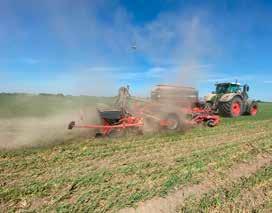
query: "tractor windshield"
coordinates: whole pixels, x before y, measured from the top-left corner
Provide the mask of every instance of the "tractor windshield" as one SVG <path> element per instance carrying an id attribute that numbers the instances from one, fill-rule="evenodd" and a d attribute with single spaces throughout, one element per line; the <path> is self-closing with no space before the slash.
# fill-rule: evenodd
<path id="1" fill-rule="evenodd" d="M 232 93 L 236 93 L 240 90 L 240 86 L 236 84 L 218 84 L 216 87 L 216 93 L 219 94 Z"/>

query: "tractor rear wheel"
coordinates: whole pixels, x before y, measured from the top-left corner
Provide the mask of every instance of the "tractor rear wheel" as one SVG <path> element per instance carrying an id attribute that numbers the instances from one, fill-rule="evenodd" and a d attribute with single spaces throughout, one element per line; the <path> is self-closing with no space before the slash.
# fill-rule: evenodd
<path id="1" fill-rule="evenodd" d="M 241 98 L 237 97 L 234 97 L 233 99 L 227 102 L 220 102 L 218 108 L 219 106 L 219 111 L 222 116 L 229 117 L 237 117 L 241 115 L 243 110 L 243 104 Z"/>

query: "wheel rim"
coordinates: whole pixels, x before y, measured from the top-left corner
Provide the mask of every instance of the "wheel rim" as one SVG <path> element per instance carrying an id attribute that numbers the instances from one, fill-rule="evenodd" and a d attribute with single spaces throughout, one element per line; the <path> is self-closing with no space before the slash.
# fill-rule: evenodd
<path id="1" fill-rule="evenodd" d="M 175 130 L 176 129 L 178 125 L 178 121 L 174 119 L 167 119 L 168 124 L 167 127 L 169 130 Z"/>
<path id="2" fill-rule="evenodd" d="M 232 104 L 232 112 L 235 117 L 240 115 L 241 111 L 241 106 L 239 102 L 236 102 Z"/>
<path id="3" fill-rule="evenodd" d="M 214 121 L 212 120 L 210 120 L 207 122 L 207 126 L 210 127 L 214 127 L 215 125 Z"/>
<path id="4" fill-rule="evenodd" d="M 252 116 L 253 114 L 253 116 L 257 114 L 258 110 L 258 107 L 255 105 L 251 107 L 251 111 L 250 112 Z"/>

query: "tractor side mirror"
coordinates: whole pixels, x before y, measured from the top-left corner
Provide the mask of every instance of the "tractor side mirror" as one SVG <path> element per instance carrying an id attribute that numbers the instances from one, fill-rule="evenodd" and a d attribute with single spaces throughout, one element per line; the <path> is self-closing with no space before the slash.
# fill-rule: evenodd
<path id="1" fill-rule="evenodd" d="M 249 90 L 249 86 L 248 85 L 244 85 L 244 89 L 243 87 L 244 92 L 248 92 Z"/>

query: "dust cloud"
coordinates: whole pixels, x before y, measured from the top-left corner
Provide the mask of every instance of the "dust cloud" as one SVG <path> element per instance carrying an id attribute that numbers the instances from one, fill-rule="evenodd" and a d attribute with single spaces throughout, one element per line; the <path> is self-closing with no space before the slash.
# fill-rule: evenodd
<path id="1" fill-rule="evenodd" d="M 80 137 L 90 137 L 92 132 L 93 131 L 87 130 L 76 129 L 72 131 L 68 129 L 68 125 L 70 121 L 83 122 L 79 119 L 81 115 L 79 111 L 75 112 L 69 111 L 55 115 L 40 117 L 15 118 L 7 119 L 1 119 L 0 128 L 0 149 L 14 149 L 34 147 L 41 147 L 64 143 L 70 140 Z M 95 108 L 91 108 L 84 112 L 84 122 L 95 122 L 99 120 L 98 115 Z"/>

